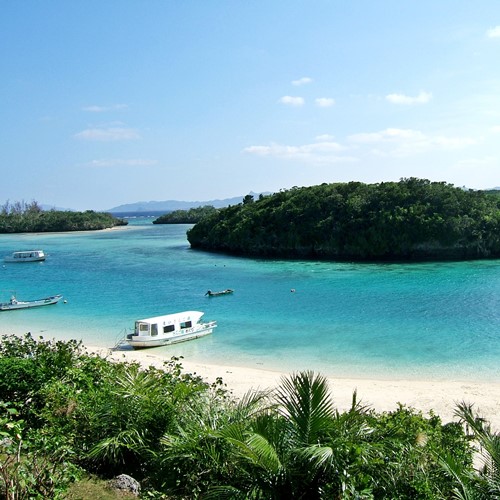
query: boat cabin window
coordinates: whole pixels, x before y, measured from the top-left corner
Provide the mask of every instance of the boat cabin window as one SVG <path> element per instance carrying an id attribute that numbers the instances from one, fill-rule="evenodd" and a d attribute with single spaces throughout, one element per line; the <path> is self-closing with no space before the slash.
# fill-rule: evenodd
<path id="1" fill-rule="evenodd" d="M 173 332 L 175 330 L 175 326 L 173 325 L 168 325 L 163 327 L 163 332 L 166 333 Z"/>
<path id="2" fill-rule="evenodd" d="M 149 331 L 149 324 L 145 323 L 138 323 L 137 326 L 136 330 L 137 329 L 139 333 L 148 333 Z"/>
<path id="3" fill-rule="evenodd" d="M 155 336 L 158 335 L 158 325 L 156 324 L 152 324 L 151 327 L 151 336 Z"/>
<path id="4" fill-rule="evenodd" d="M 182 322 L 180 325 L 181 329 L 187 328 L 191 328 L 192 326 L 192 322 L 190 321 L 185 321 L 187 322 Z"/>

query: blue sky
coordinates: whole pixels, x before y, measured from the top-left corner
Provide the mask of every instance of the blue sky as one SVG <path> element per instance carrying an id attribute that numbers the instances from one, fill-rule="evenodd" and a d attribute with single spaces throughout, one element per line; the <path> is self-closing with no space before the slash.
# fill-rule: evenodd
<path id="1" fill-rule="evenodd" d="M 500 186 L 500 2 L 496 0 L 346 1 L 140 0 L 0 0 L 0 171 L 0 202 L 25 200 L 66 208 L 104 210 L 126 203 L 156 200 L 208 200 L 331 182 L 381 182 L 413 176 L 481 189 Z"/>

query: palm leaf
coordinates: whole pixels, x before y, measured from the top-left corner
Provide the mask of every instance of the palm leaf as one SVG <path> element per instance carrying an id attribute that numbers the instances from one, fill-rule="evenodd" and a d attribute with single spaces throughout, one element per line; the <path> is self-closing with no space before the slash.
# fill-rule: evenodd
<path id="1" fill-rule="evenodd" d="M 98 443 L 89 451 L 89 458 L 104 460 L 114 464 L 125 463 L 127 452 L 131 452 L 138 454 L 148 450 L 148 449 L 145 443 L 144 435 L 135 429 L 130 429 L 118 433 L 117 435 L 102 440 Z"/>
<path id="2" fill-rule="evenodd" d="M 325 432 L 332 424 L 335 414 L 326 377 L 320 375 L 316 375 L 311 371 L 307 371 L 292 375 L 288 378 L 283 378 L 280 386 L 277 391 L 277 399 L 282 406 L 281 414 L 292 423 L 297 433 L 298 440 L 304 444 L 313 444 L 317 441 L 320 434 Z"/>

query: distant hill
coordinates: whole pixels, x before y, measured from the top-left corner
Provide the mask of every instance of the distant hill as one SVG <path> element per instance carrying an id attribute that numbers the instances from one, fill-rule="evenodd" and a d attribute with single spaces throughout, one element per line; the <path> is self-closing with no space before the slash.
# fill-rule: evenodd
<path id="1" fill-rule="evenodd" d="M 232 205 L 236 205 L 242 202 L 244 196 L 239 196 L 231 198 L 211 200 L 207 201 L 180 201 L 176 200 L 156 201 L 144 201 L 133 203 L 120 205 L 105 211 L 112 213 L 135 212 L 168 212 L 176 210 L 186 210 L 193 208 L 210 205 L 216 208 L 222 208 Z M 256 197 L 260 194 L 251 192 L 250 194 Z"/>

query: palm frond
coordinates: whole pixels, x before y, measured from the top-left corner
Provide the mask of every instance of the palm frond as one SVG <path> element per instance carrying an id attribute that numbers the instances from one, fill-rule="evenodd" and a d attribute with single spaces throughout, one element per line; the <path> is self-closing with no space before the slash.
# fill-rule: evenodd
<path id="1" fill-rule="evenodd" d="M 334 458 L 334 454 L 333 449 L 329 446 L 313 445 L 300 450 L 300 455 L 310 463 L 313 467 L 313 469 L 317 470 L 327 465 Z"/>
<path id="2" fill-rule="evenodd" d="M 95 459 L 106 460 L 112 463 L 124 463 L 126 452 L 130 451 L 138 454 L 148 449 L 145 443 L 144 435 L 135 429 L 130 429 L 118 433 L 117 435 L 104 439 L 95 445 L 89 452 L 89 457 Z"/>
<path id="3" fill-rule="evenodd" d="M 447 475 L 453 478 L 456 485 L 453 490 L 454 496 L 457 500 L 474 500 L 477 498 L 471 488 L 470 485 L 473 480 L 473 476 L 464 470 L 464 466 L 462 462 L 456 460 L 452 455 L 448 454 L 448 455 L 438 457 L 438 462 Z"/>
<path id="4" fill-rule="evenodd" d="M 327 380 L 323 375 L 316 375 L 311 371 L 297 373 L 282 379 L 281 385 L 277 390 L 277 398 L 282 407 L 281 414 L 293 424 L 298 433 L 298 437 L 303 443 L 312 444 L 317 441 L 318 434 L 324 432 L 326 428 L 332 424 L 335 413 Z"/>
<path id="5" fill-rule="evenodd" d="M 243 491 L 235 487 L 231 486 L 216 486 L 211 488 L 203 494 L 203 498 L 207 500 L 249 500 L 261 498 L 255 488 L 252 488 L 248 491 Z"/>

